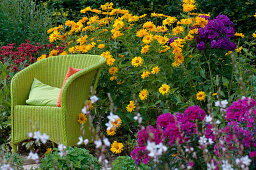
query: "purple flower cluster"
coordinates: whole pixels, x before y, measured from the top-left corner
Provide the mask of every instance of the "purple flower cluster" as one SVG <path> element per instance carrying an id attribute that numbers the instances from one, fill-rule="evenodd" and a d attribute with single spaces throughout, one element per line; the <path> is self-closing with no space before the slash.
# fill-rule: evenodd
<path id="1" fill-rule="evenodd" d="M 215 18 L 217 19 L 209 20 L 207 24 L 204 28 L 199 28 L 198 30 L 197 45 L 197 49 L 201 51 L 205 49 L 206 48 L 205 44 L 209 42 L 211 44 L 211 48 L 220 48 L 232 51 L 236 49 L 236 45 L 235 43 L 230 41 L 230 40 L 234 35 L 233 23 L 227 16 L 223 15 L 220 15 Z"/>
<path id="2" fill-rule="evenodd" d="M 195 122 L 195 120 L 197 120 L 202 121 L 206 115 L 204 110 L 200 109 L 199 106 L 191 106 L 185 110 L 184 114 L 178 113 L 177 112 L 177 116 L 175 116 L 170 113 L 165 113 L 159 116 L 158 115 L 156 129 L 151 126 L 141 129 L 138 133 L 138 139 L 137 139 L 139 146 L 138 146 L 131 152 L 131 156 L 135 161 L 138 164 L 142 162 L 144 162 L 142 163 L 148 162 L 148 157 L 143 157 L 142 158 L 141 153 L 147 154 L 146 145 L 147 147 L 147 141 L 155 142 L 157 144 L 162 143 L 167 144 L 171 146 L 176 142 L 177 142 L 181 144 L 190 139 L 192 135 L 197 134 L 197 126 Z"/>

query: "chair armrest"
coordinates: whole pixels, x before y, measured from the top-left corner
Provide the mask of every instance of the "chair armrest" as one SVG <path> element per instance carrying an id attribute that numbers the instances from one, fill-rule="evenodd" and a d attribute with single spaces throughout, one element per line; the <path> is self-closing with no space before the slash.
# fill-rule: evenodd
<path id="1" fill-rule="evenodd" d="M 99 77 L 101 69 L 105 62 L 105 57 L 96 64 L 91 65 L 80 71 L 74 74 L 70 77 L 67 80 L 63 88 L 61 99 L 61 106 L 68 115 L 65 116 L 70 116 L 70 113 L 76 114 L 81 113 L 81 109 L 83 108 L 84 104 L 84 103 L 88 98 L 94 77 L 95 77 L 95 73 L 97 72 L 97 75 L 95 81 L 94 88 L 95 88 L 98 82 Z"/>
<path id="2" fill-rule="evenodd" d="M 12 107 L 14 107 L 16 105 L 23 105 L 26 103 L 26 99 L 28 99 L 29 94 L 31 86 L 32 83 L 37 71 L 36 70 L 36 64 L 28 67 L 15 74 L 11 81 L 11 95 Z"/>

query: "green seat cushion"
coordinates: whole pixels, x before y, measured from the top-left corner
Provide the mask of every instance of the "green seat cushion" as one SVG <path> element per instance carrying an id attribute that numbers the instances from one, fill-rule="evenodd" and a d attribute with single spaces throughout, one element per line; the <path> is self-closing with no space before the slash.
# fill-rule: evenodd
<path id="1" fill-rule="evenodd" d="M 30 105 L 41 106 L 54 106 L 56 107 L 58 99 L 61 89 L 59 88 L 50 86 L 45 84 L 41 82 L 35 78 L 32 84 L 28 100 L 26 100 L 26 103 Z"/>

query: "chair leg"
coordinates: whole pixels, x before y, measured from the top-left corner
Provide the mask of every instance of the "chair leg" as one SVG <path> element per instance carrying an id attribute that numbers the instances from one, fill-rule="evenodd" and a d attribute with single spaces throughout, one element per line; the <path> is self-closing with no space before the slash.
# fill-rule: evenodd
<path id="1" fill-rule="evenodd" d="M 12 149 L 12 153 L 16 153 L 17 151 L 17 144 L 11 144 Z"/>

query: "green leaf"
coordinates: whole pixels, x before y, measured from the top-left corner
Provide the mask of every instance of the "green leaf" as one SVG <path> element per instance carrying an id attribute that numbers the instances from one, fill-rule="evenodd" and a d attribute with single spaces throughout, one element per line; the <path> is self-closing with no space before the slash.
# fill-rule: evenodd
<path id="1" fill-rule="evenodd" d="M 227 78 L 223 77 L 222 76 L 222 81 L 224 86 L 227 87 L 228 87 L 229 83 L 229 80 Z"/>

